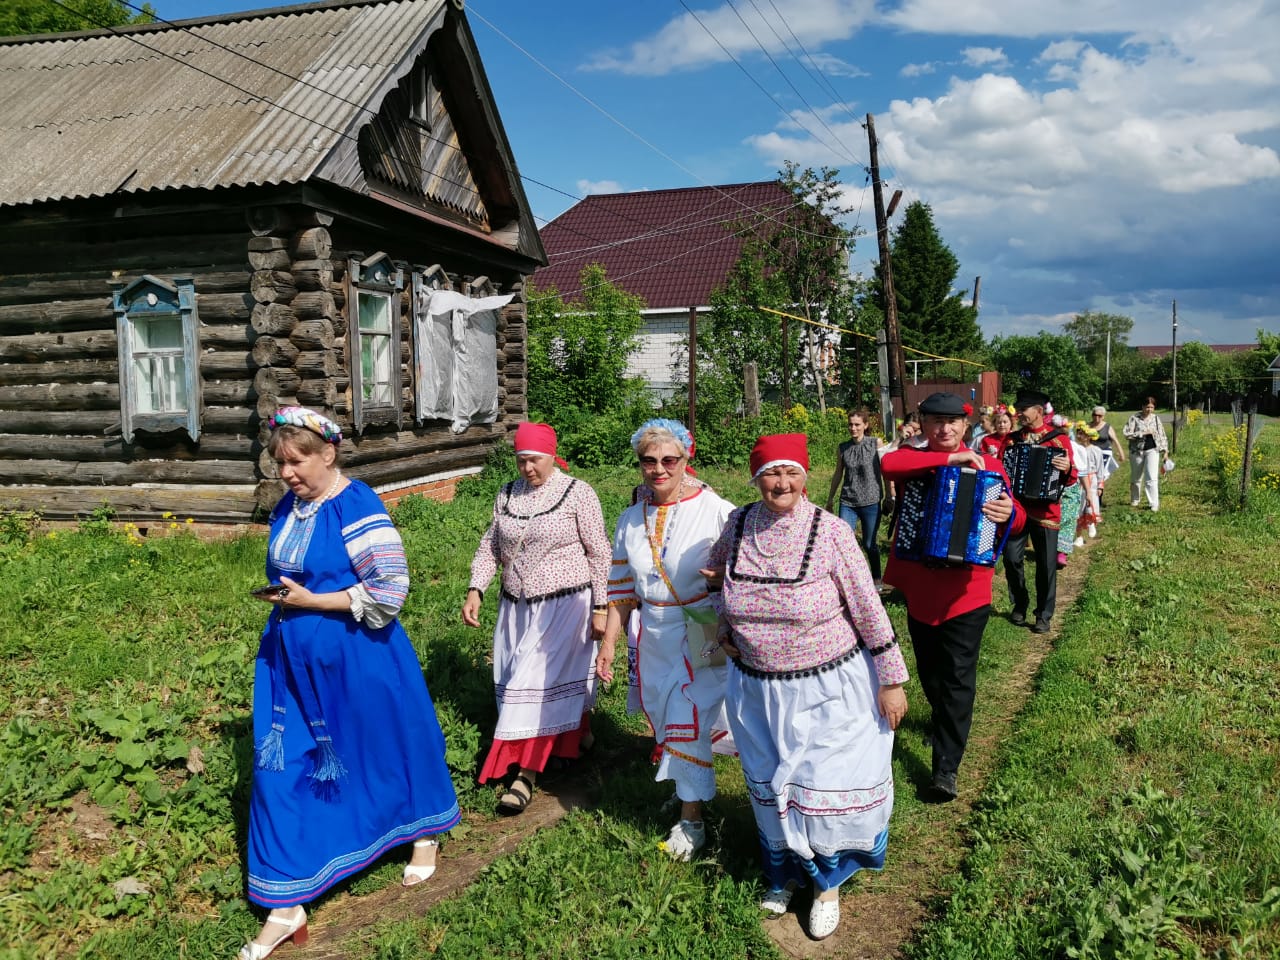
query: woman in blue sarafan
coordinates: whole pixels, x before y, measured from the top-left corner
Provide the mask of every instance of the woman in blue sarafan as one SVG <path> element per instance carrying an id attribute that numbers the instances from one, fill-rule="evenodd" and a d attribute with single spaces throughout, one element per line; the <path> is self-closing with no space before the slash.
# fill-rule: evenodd
<path id="1" fill-rule="evenodd" d="M 290 489 L 271 514 L 267 569 L 272 588 L 254 593 L 275 606 L 264 630 L 256 664 L 253 713 L 256 748 L 248 833 L 249 898 L 271 912 L 257 937 L 241 949 L 240 960 L 262 960 L 286 940 L 304 944 L 307 936 L 305 904 L 400 844 L 413 843 L 412 857 L 403 874 L 406 887 L 425 881 L 435 872 L 436 836 L 459 822 L 459 808 L 444 757 L 445 744 L 417 657 L 397 617 L 410 585 L 402 542 L 378 496 L 365 484 L 342 476 L 338 461 L 339 426 L 312 410 L 290 406 L 275 412 L 268 449 Z"/>

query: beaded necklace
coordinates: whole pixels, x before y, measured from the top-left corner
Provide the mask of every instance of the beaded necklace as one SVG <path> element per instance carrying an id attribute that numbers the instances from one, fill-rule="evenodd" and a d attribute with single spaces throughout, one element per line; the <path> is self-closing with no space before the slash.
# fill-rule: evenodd
<path id="1" fill-rule="evenodd" d="M 761 525 L 759 518 L 768 508 L 761 502 L 751 513 L 751 539 L 757 553 L 766 558 L 774 558 L 788 545 L 790 522 L 794 514 L 792 510 L 783 515 L 775 515 L 775 522 L 771 525 L 771 529 L 780 532 L 779 545 L 771 552 L 764 549 L 760 539 L 759 533 Z M 786 528 L 782 527 L 785 522 Z"/>
<path id="2" fill-rule="evenodd" d="M 334 495 L 342 481 L 343 477 L 341 473 L 337 472 L 333 482 L 321 497 L 310 502 L 312 507 L 305 511 L 300 505 L 304 499 L 296 495 L 291 508 L 292 515 L 300 521 L 307 521 L 314 517 L 326 501 Z"/>
<path id="3" fill-rule="evenodd" d="M 651 576 L 656 579 L 665 578 L 665 559 L 672 536 L 677 509 L 683 497 L 685 482 L 683 477 L 672 501 L 668 504 L 654 504 L 654 523 L 651 531 L 649 524 L 648 511 L 648 502 L 644 506 L 644 519 L 646 538 L 651 549 L 654 567 Z M 663 507 L 669 507 L 663 527 L 661 540 L 658 539 L 658 525 Z"/>

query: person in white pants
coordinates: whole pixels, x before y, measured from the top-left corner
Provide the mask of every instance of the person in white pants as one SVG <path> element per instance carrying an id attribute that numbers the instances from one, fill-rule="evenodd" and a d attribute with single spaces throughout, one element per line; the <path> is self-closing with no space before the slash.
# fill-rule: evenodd
<path id="1" fill-rule="evenodd" d="M 1158 511 L 1160 466 L 1167 450 L 1167 441 L 1163 426 L 1155 411 L 1155 399 L 1149 396 L 1141 412 L 1131 416 L 1122 431 L 1125 437 L 1129 439 L 1131 468 L 1130 501 L 1132 507 L 1140 506 L 1143 492 L 1152 511 Z"/>

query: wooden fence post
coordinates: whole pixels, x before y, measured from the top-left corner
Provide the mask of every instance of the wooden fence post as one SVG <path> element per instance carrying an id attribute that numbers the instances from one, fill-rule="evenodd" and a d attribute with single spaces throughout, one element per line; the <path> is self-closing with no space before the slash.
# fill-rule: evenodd
<path id="1" fill-rule="evenodd" d="M 1245 424 L 1245 442 L 1242 466 L 1241 497 L 1240 505 L 1242 510 L 1246 508 L 1251 483 L 1252 461 L 1254 434 L 1254 425 L 1256 410 L 1256 401 L 1251 401 Z"/>

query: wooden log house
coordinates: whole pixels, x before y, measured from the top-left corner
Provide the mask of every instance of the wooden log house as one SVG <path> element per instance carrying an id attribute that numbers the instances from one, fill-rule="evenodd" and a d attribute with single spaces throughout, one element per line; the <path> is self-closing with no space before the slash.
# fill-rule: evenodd
<path id="1" fill-rule="evenodd" d="M 0 384 L 0 509 L 37 510 L 50 520 L 84 515 L 107 503 L 120 519 L 153 520 L 165 513 L 219 523 L 260 519 L 285 490 L 266 448 L 267 418 L 277 406 L 296 403 L 321 409 L 344 426 L 344 469 L 389 497 L 477 472 L 491 451 L 526 413 L 524 279 L 546 260 L 460 0 L 349 0 L 113 30 L 0 40 L 6 97 L 0 99 Z"/>

